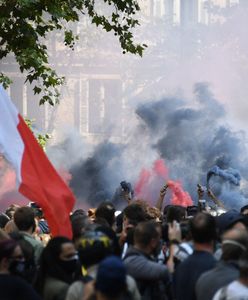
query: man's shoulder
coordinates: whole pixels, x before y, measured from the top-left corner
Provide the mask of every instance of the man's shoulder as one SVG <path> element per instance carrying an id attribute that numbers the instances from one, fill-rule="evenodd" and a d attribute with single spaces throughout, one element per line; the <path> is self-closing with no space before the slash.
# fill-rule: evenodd
<path id="1" fill-rule="evenodd" d="M 237 268 L 231 264 L 226 263 L 222 262 L 218 262 L 215 268 L 212 269 L 202 274 L 198 280 L 197 284 L 201 285 L 202 284 L 207 284 L 205 283 L 212 280 L 215 281 L 221 279 L 230 278 L 233 280 L 238 277 L 239 272 Z"/>
<path id="2" fill-rule="evenodd" d="M 21 233 L 26 241 L 28 241 L 31 245 L 32 243 L 32 246 L 38 247 L 42 247 L 43 249 L 43 244 L 34 237 L 31 235 L 25 232 L 21 232 Z"/>
<path id="3" fill-rule="evenodd" d="M 184 261 L 180 263 L 176 269 L 176 273 L 187 272 L 185 271 L 189 269 L 192 270 L 192 266 L 194 266 L 195 269 L 199 268 L 202 269 L 202 268 L 207 271 L 207 270 L 211 269 L 215 266 L 217 261 L 211 253 L 204 251 L 198 252 L 194 251 L 193 254 L 189 255 Z"/>
<path id="4" fill-rule="evenodd" d="M 146 259 L 148 259 L 148 257 L 142 252 L 136 248 L 135 248 L 132 246 L 130 246 L 127 250 L 127 251 L 123 259 L 124 261 L 128 259 L 129 258 L 142 257 Z"/>

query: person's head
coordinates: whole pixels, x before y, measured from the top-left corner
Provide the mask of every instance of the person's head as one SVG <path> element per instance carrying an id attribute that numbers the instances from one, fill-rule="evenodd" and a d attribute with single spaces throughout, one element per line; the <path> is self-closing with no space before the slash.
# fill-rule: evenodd
<path id="1" fill-rule="evenodd" d="M 192 218 L 197 214 L 198 210 L 198 206 L 192 205 L 194 206 L 188 206 L 186 209 L 186 218 L 188 219 Z"/>
<path id="2" fill-rule="evenodd" d="M 11 239 L 5 239 L 7 240 L 0 241 L 0 271 L 1 273 L 17 275 L 21 274 L 24 270 L 25 266 L 25 260 L 21 248 L 17 242 Z"/>
<path id="3" fill-rule="evenodd" d="M 237 261 L 242 256 L 245 251 L 248 251 L 248 234 L 246 230 L 245 230 L 232 229 L 225 232 L 222 238 L 222 254 L 221 259 L 225 261 Z"/>
<path id="4" fill-rule="evenodd" d="M 120 258 L 114 256 L 110 256 L 105 259 L 99 264 L 98 270 L 96 278 L 95 285 L 96 294 L 102 299 L 118 299 L 125 291 L 127 287 L 126 284 L 126 270 L 124 265 Z"/>
<path id="5" fill-rule="evenodd" d="M 244 229 L 246 228 L 244 222 L 244 216 L 243 216 L 238 212 L 234 210 L 229 210 L 229 211 L 217 217 L 217 224 L 220 235 L 224 233 L 226 230 L 233 229 Z"/>
<path id="6" fill-rule="evenodd" d="M 22 277 L 29 282 L 32 283 L 34 280 L 36 273 L 37 270 L 35 262 L 34 249 L 32 245 L 27 241 L 26 241 L 24 237 L 21 233 L 17 232 L 14 232 L 10 234 L 10 237 L 17 242 L 21 248 L 25 261 L 25 268 L 22 273 L 21 276 Z"/>
<path id="7" fill-rule="evenodd" d="M 26 241 L 24 237 L 21 233 L 17 232 L 14 232 L 10 233 L 11 240 L 12 239 L 17 242 L 20 247 L 21 247 L 25 260 L 28 261 L 34 260 L 34 249 L 31 244 L 27 241 Z"/>
<path id="8" fill-rule="evenodd" d="M 123 211 L 123 226 L 132 225 L 136 226 L 139 222 L 143 222 L 147 220 L 147 215 L 144 209 L 140 204 L 135 203 L 127 206 Z"/>
<path id="9" fill-rule="evenodd" d="M 243 206 L 240 210 L 240 213 L 244 215 L 248 215 L 248 205 Z"/>
<path id="10" fill-rule="evenodd" d="M 78 240 L 78 248 L 77 246 L 80 261 L 83 266 L 87 268 L 89 267 L 97 264 L 109 255 L 114 254 L 114 248 L 113 241 L 108 235 L 97 228 L 93 229 L 93 228 L 90 230 L 85 232 L 83 236 Z"/>
<path id="11" fill-rule="evenodd" d="M 20 206 L 15 204 L 12 204 L 6 209 L 5 214 L 11 219 L 12 219 L 15 212 Z"/>
<path id="12" fill-rule="evenodd" d="M 209 214 L 201 212 L 200 212 L 196 214 L 194 218 L 190 220 L 189 225 L 189 226 L 194 243 L 203 244 L 209 244 L 213 242 L 216 238 L 216 225 L 215 218 Z"/>
<path id="13" fill-rule="evenodd" d="M 40 260 L 40 267 L 37 280 L 37 289 L 42 293 L 44 282 L 47 277 L 51 277 L 56 278 L 67 283 L 71 283 L 75 277 L 76 272 L 77 273 L 79 265 L 78 264 L 78 258 L 76 250 L 74 245 L 71 240 L 65 237 L 54 237 L 49 241 L 47 245 L 44 249 L 41 255 Z"/>
<path id="14" fill-rule="evenodd" d="M 73 235 L 73 240 L 74 242 L 82 236 L 87 228 L 90 224 L 90 221 L 87 215 L 86 214 L 76 213 L 77 214 L 73 214 L 70 218 L 72 227 Z"/>
<path id="15" fill-rule="evenodd" d="M 173 223 L 173 221 L 177 221 L 179 224 L 185 217 L 185 208 L 181 206 L 174 206 L 170 205 L 167 210 L 166 213 L 166 219 L 167 223 Z"/>
<path id="16" fill-rule="evenodd" d="M 72 217 L 77 215 L 86 216 L 87 216 L 86 212 L 82 209 L 77 209 L 74 211 L 73 212 L 71 216 Z"/>
<path id="17" fill-rule="evenodd" d="M 142 222 L 138 224 L 135 228 L 134 233 L 134 246 L 139 249 L 149 254 L 153 254 L 157 249 L 160 244 L 161 230 L 160 226 L 157 222 L 153 221 L 145 221 L 147 222 Z"/>
<path id="18" fill-rule="evenodd" d="M 149 206 L 148 206 L 146 210 L 147 216 L 149 220 L 153 220 L 157 222 L 161 222 L 162 220 L 162 215 L 159 209 L 155 207 Z"/>
<path id="19" fill-rule="evenodd" d="M 106 201 L 102 203 L 98 206 L 98 207 L 95 212 L 95 215 L 96 219 L 102 219 L 106 220 L 108 225 L 111 227 L 114 225 L 115 221 L 115 208 L 111 201 Z"/>
<path id="20" fill-rule="evenodd" d="M 27 232 L 32 233 L 34 232 L 36 227 L 34 210 L 30 207 L 19 207 L 14 214 L 14 218 L 13 216 L 14 222 L 15 224 L 18 229 L 18 230 Z"/>

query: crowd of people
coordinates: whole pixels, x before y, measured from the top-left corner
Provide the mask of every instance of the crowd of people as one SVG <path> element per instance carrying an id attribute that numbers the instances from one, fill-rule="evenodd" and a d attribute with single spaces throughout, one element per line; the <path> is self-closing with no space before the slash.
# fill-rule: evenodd
<path id="1" fill-rule="evenodd" d="M 103 300 L 116 300 L 120 299 L 141 300 L 248 300 L 248 204 L 239 211 L 231 209 L 224 212 L 222 204 L 222 213 L 214 215 L 210 209 L 200 201 L 196 206 L 185 207 L 163 204 L 166 192 L 166 186 L 159 192 L 157 205 L 153 206 L 142 200 L 132 199 L 123 189 L 123 201 L 127 201 L 123 211 L 117 211 L 112 201 L 103 201 L 98 207 L 87 210 L 78 209 L 71 213 L 70 218 L 73 235 L 72 239 L 61 236 L 52 237 L 41 208 L 34 203 L 24 206 L 12 205 L 0 215 L 0 300 L 7 300 L 88 300 L 92 299 Z M 198 189 L 199 199 L 202 191 Z"/>

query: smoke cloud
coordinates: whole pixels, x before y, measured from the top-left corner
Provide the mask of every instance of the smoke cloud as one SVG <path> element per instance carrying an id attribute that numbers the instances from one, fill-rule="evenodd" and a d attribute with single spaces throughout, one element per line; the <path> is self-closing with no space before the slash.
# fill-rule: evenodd
<path id="1" fill-rule="evenodd" d="M 118 43 L 110 36 L 85 25 L 81 31 L 81 39 L 74 52 L 64 55 L 65 60 L 61 59 L 61 71 L 67 76 L 74 72 L 73 66 L 81 60 L 85 63 L 80 71 L 83 76 L 80 84 L 70 78 L 57 113 L 54 117 L 55 132 L 62 132 L 64 123 L 76 124 L 73 119 L 74 111 L 87 106 L 87 101 L 92 101 L 87 96 L 88 75 L 87 68 L 93 66 L 101 66 L 100 73 L 109 75 L 108 78 L 118 73 L 124 79 L 122 83 L 125 88 L 117 93 L 113 85 L 107 90 L 107 95 L 100 95 L 102 100 L 96 120 L 106 113 L 104 120 L 99 126 L 102 131 L 104 126 L 108 129 L 108 137 L 102 142 L 81 140 L 81 136 L 73 130 L 66 133 L 62 140 L 49 148 L 47 152 L 57 169 L 61 168 L 69 173 L 70 185 L 80 203 L 86 203 L 93 207 L 103 200 L 112 198 L 121 181 L 125 180 L 135 186 L 139 183 L 139 175 L 142 170 L 151 170 L 155 161 L 161 159 L 168 169 L 170 180 L 180 181 L 184 190 L 188 192 L 195 202 L 197 198 L 197 182 L 206 186 L 207 172 L 215 165 L 224 170 L 232 168 L 238 170 L 241 176 L 240 186 L 236 186 L 217 176 L 212 176 L 210 186 L 216 194 L 227 206 L 239 208 L 247 202 L 248 193 L 247 148 L 247 98 L 248 56 L 247 28 L 248 24 L 247 12 L 248 2 L 242 0 L 242 6 L 234 6 L 225 12 L 221 10 L 210 13 L 217 21 L 207 25 L 195 24 L 187 28 L 167 22 L 166 17 L 160 18 L 153 16 L 151 23 L 143 11 L 141 13 L 140 28 L 134 32 L 134 37 L 149 46 L 142 59 L 127 54 L 122 56 Z M 154 189 L 151 196 L 145 196 L 153 199 L 164 183 L 157 181 L 152 185 Z M 82 119 L 80 124 L 82 128 L 88 128 L 84 133 L 94 133 L 86 126 L 88 113 L 82 114 Z M 122 125 L 121 141 L 116 142 L 110 137 L 114 135 Z M 104 101 L 108 102 L 103 110 Z M 221 12 L 220 18 L 215 16 Z M 68 55 L 71 60 L 68 65 Z M 124 103 L 124 109 L 119 107 Z"/>
<path id="2" fill-rule="evenodd" d="M 73 167 L 70 171 L 72 175 L 71 187 L 78 198 L 89 203 L 94 206 L 106 199 L 111 199 L 121 180 L 129 180 L 135 188 L 136 196 L 145 198 L 153 204 L 157 198 L 160 189 L 164 184 L 167 170 L 153 165 L 158 157 L 167 165 L 170 180 L 180 181 L 183 187 L 196 202 L 197 196 L 197 183 L 207 185 L 207 172 L 215 165 L 223 169 L 233 168 L 240 172 L 243 183 L 239 188 L 225 182 L 220 178 L 213 183 L 213 190 L 227 206 L 238 208 L 246 202 L 246 192 L 245 188 L 248 177 L 246 166 L 248 158 L 246 153 L 246 133 L 232 130 L 226 122 L 226 113 L 223 107 L 214 97 L 206 83 L 197 83 L 193 88 L 194 95 L 193 99 L 167 98 L 157 101 L 152 101 L 138 106 L 136 110 L 137 121 L 136 126 L 129 134 L 125 143 L 114 144 L 107 141 L 97 146 L 89 157 Z M 194 107 L 189 106 L 191 102 L 195 103 Z M 142 152 L 145 142 L 146 151 Z M 141 145 L 139 149 L 136 144 Z M 151 154 L 148 158 L 147 153 Z"/>

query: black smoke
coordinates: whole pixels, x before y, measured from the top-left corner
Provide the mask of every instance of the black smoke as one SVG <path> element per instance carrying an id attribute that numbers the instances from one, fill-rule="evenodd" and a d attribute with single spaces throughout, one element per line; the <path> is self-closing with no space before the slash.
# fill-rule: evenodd
<path id="1" fill-rule="evenodd" d="M 224 109 L 221 105 L 214 97 L 206 83 L 197 83 L 194 88 L 194 100 L 189 103 L 195 103 L 194 107 L 188 107 L 189 101 L 175 98 L 165 98 L 155 103 L 151 102 L 140 106 L 136 112 L 146 128 L 154 148 L 164 160 L 169 169 L 171 178 L 182 180 L 185 189 L 196 199 L 196 184 L 199 183 L 206 185 L 206 176 L 209 169 L 215 165 L 221 168 L 231 168 L 238 169 L 241 173 L 243 180 L 248 180 L 248 174 L 247 167 L 248 157 L 246 153 L 246 138 L 244 132 L 235 132 L 226 123 L 226 114 Z M 242 189 L 235 193 L 235 197 L 228 196 L 228 190 L 230 195 L 234 195 L 234 191 L 237 187 L 230 185 L 226 186 L 222 181 L 222 187 L 215 185 L 215 190 L 222 199 L 228 205 L 238 207 L 242 205 L 245 200 Z M 239 198 L 236 196 L 240 194 Z"/>
<path id="2" fill-rule="evenodd" d="M 72 175 L 72 179 L 70 185 L 77 198 L 82 201 L 84 201 L 94 207 L 100 203 L 105 200 L 109 200 L 112 198 L 117 182 L 122 180 L 120 165 L 120 159 L 123 146 L 115 144 L 109 143 L 107 141 L 98 145 L 91 156 L 85 160 L 78 164 L 73 167 L 70 171 Z"/>

